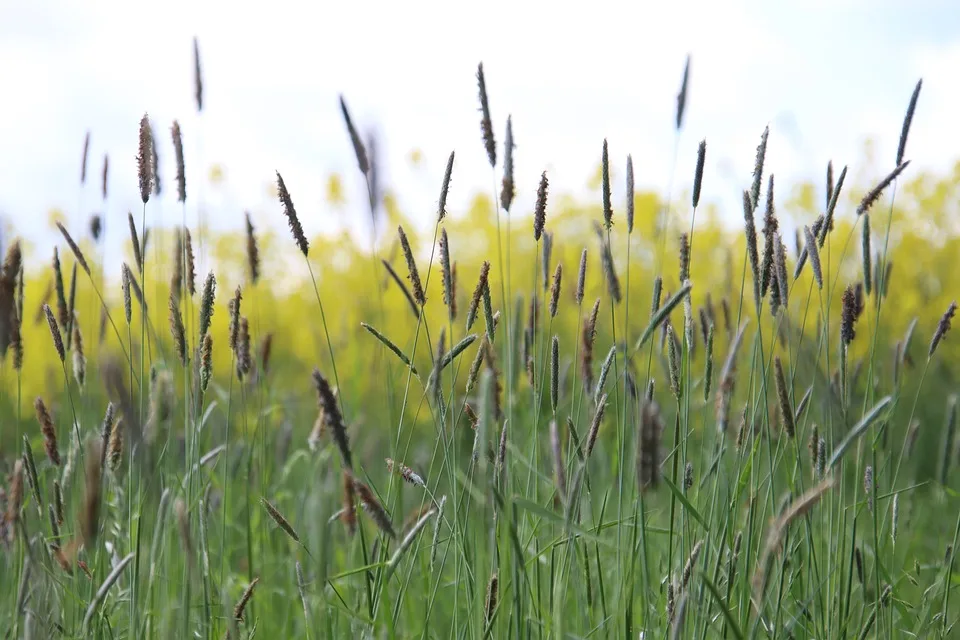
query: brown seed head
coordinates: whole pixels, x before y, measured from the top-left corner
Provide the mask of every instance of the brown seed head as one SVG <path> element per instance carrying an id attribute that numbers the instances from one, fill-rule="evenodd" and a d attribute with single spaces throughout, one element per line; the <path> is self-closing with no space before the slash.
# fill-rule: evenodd
<path id="1" fill-rule="evenodd" d="M 186 201 L 185 172 L 184 158 L 181 129 L 178 121 L 174 120 L 171 128 L 171 132 L 175 154 L 176 164 L 176 178 L 178 193 L 178 201 L 182 203 Z"/>
<path id="2" fill-rule="evenodd" d="M 476 76 L 477 78 L 481 111 L 481 128 L 482 138 L 491 168 L 496 166 L 496 146 L 493 131 L 488 99 L 482 62 L 479 63 Z"/>
<path id="3" fill-rule="evenodd" d="M 541 176 L 537 192 L 537 197 L 534 215 L 534 224 L 533 228 L 535 241 L 539 241 L 542 235 L 545 224 L 548 189 L 548 180 L 545 170 Z"/>
<path id="4" fill-rule="evenodd" d="M 293 236 L 302 254 L 307 257 L 309 249 L 309 245 L 299 220 L 293 203 L 289 193 L 281 175 L 277 172 L 277 182 L 278 196 L 283 208 L 283 212 L 286 217 Z"/>
<path id="5" fill-rule="evenodd" d="M 139 183 L 141 198 L 144 204 L 148 203 L 153 187 L 154 178 L 152 162 L 153 156 L 152 148 L 153 144 L 153 138 L 148 115 L 144 114 L 140 121 L 139 130 L 139 146 L 137 158 Z"/>
<path id="6" fill-rule="evenodd" d="M 61 458 L 58 450 L 57 437 L 53 419 L 41 397 L 37 397 L 34 402 L 34 406 L 38 423 L 39 423 L 43 435 L 46 452 L 49 459 L 55 466 L 60 466 Z"/>

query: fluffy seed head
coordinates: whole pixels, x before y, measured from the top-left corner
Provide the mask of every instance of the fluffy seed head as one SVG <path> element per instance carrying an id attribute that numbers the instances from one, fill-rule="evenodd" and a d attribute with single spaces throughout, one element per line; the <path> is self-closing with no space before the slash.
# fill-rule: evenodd
<path id="1" fill-rule="evenodd" d="M 140 121 L 139 130 L 139 146 L 137 158 L 139 183 L 141 199 L 144 204 L 148 203 L 153 187 L 154 178 L 153 171 L 153 151 L 152 153 L 153 139 L 150 123 L 147 114 L 144 114 Z"/>
<path id="2" fill-rule="evenodd" d="M 515 145 L 513 140 L 512 125 L 512 117 L 508 116 L 506 125 L 504 149 L 504 173 L 503 177 L 500 197 L 501 205 L 508 214 L 515 194 L 513 152 Z"/>
<path id="3" fill-rule="evenodd" d="M 208 332 L 214 311 L 214 303 L 216 287 L 216 278 L 211 270 L 206 278 L 201 299 L 199 318 L 199 336 L 204 336 Z"/>
<path id="4" fill-rule="evenodd" d="M 48 459 L 56 466 L 60 466 L 61 460 L 58 449 L 56 432 L 52 416 L 43 402 L 42 398 L 37 397 L 34 402 L 34 406 L 38 423 L 40 425 L 44 440 L 45 447 Z"/>
<path id="5" fill-rule="evenodd" d="M 237 345 L 237 373 L 240 380 L 245 379 L 250 372 L 252 367 L 252 360 L 250 346 L 250 338 L 248 320 L 246 317 L 241 317 L 239 321 L 239 329 Z"/>
<path id="6" fill-rule="evenodd" d="M 200 385 L 201 391 L 205 393 L 212 377 L 212 350 L 213 346 L 211 333 L 208 333 L 204 336 L 201 348 L 201 352 Z"/>
<path id="7" fill-rule="evenodd" d="M 582 251 L 579 265 L 577 285 L 575 292 L 575 300 L 578 305 L 581 305 L 584 295 L 585 282 L 587 263 L 587 250 L 585 247 Z"/>
<path id="8" fill-rule="evenodd" d="M 108 441 L 107 458 L 108 467 L 112 471 L 119 469 L 122 459 L 124 437 L 123 434 L 123 419 L 116 419 L 112 424 L 110 434 Z"/>
<path id="9" fill-rule="evenodd" d="M 196 291 L 196 281 L 195 262 L 191 234 L 188 228 L 184 227 L 183 230 L 184 255 L 185 259 L 185 273 L 186 289 L 191 296 L 195 295 Z"/>
<path id="10" fill-rule="evenodd" d="M 440 256 L 441 268 L 443 279 L 443 297 L 444 303 L 448 308 L 448 314 L 451 320 L 453 319 L 453 305 L 452 301 L 454 296 L 453 285 L 453 277 L 450 258 L 449 242 L 446 229 L 441 230 L 440 243 Z"/>
<path id="11" fill-rule="evenodd" d="M 243 621 L 245 609 L 253 595 L 255 588 L 261 578 L 257 577 L 247 586 L 234 608 L 233 616 L 236 621 Z"/>
<path id="12" fill-rule="evenodd" d="M 550 304 L 549 308 L 551 318 L 555 318 L 557 313 L 559 299 L 561 287 L 562 273 L 562 265 L 558 263 L 555 270 L 552 283 L 550 295 Z"/>
<path id="13" fill-rule="evenodd" d="M 769 126 L 767 126 L 762 134 L 761 141 L 757 148 L 752 186 L 750 192 L 752 207 L 755 210 L 759 203 L 760 190 L 762 185 L 762 178 L 769 132 Z"/>
<path id="14" fill-rule="evenodd" d="M 171 132 L 175 154 L 176 166 L 176 179 L 178 195 L 178 201 L 184 204 L 186 197 L 185 168 L 181 129 L 178 121 L 174 120 L 171 128 Z"/>

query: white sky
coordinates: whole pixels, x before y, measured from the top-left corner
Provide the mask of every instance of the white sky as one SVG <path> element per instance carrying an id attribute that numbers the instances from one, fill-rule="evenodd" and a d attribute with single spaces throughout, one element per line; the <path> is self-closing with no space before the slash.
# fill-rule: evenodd
<path id="1" fill-rule="evenodd" d="M 917 78 L 925 80 L 906 155 L 917 169 L 951 167 L 960 150 L 960 3 L 949 1 L 809 0 L 802 9 L 746 0 L 689 2 L 480 2 L 272 2 L 247 10 L 246 3 L 0 2 L 0 211 L 19 233 L 38 243 L 49 237 L 47 211 L 59 207 L 77 231 L 100 206 L 99 177 L 103 153 L 112 161 L 107 219 L 120 222 L 128 209 L 139 210 L 135 162 L 138 120 L 146 110 L 158 129 L 165 192 L 161 207 L 170 217 L 176 212 L 169 124 L 178 117 L 184 130 L 188 170 L 188 205 L 196 206 L 198 179 L 213 162 L 226 167 L 226 182 L 217 192 L 206 186 L 204 196 L 218 225 L 240 228 L 245 207 L 254 211 L 257 223 L 283 225 L 278 206 L 266 192 L 276 168 L 282 172 L 309 234 L 332 227 L 344 218 L 324 205 L 325 177 L 334 171 L 346 176 L 352 216 L 365 220 L 360 180 L 336 99 L 343 92 L 361 129 L 379 131 L 386 186 L 397 193 L 405 211 L 425 222 L 432 217 L 447 154 L 458 152 L 449 209 L 455 216 L 478 190 L 490 190 L 492 178 L 480 140 L 475 79 L 476 62 L 483 60 L 499 147 L 507 114 L 513 114 L 519 213 L 531 208 L 540 171 L 549 171 L 553 192 L 589 196 L 585 184 L 598 163 L 602 139 L 608 137 L 616 176 L 622 177 L 625 154 L 633 153 L 638 187 L 665 191 L 672 159 L 675 98 L 687 52 L 693 54 L 690 91 L 675 191 L 689 188 L 698 140 L 708 139 L 708 161 L 702 198 L 738 210 L 739 193 L 749 180 L 755 148 L 765 124 L 772 126 L 767 166 L 784 186 L 804 178 L 822 182 L 827 159 L 870 179 L 893 166 L 902 115 Z M 192 40 L 199 36 L 206 89 L 202 128 L 193 103 Z M 87 190 L 78 195 L 80 155 L 86 130 L 93 132 Z M 862 144 L 869 137 L 876 141 L 877 166 L 864 176 Z M 414 170 L 407 159 L 412 148 L 423 150 L 424 165 Z"/>

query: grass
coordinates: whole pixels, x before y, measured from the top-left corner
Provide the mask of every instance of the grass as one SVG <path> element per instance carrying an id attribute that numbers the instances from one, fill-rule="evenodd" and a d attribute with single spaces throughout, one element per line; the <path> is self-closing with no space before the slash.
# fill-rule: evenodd
<path id="1" fill-rule="evenodd" d="M 898 300 L 885 269 L 897 247 L 889 238 L 912 105 L 894 171 L 863 199 L 852 227 L 810 225 L 796 248 L 807 265 L 792 279 L 769 179 L 761 255 L 735 254 L 726 287 L 713 288 L 696 274 L 715 267 L 716 256 L 695 217 L 702 183 L 711 179 L 701 142 L 689 220 L 671 197 L 655 223 L 661 234 L 647 244 L 634 231 L 633 188 L 627 225 L 612 201 L 607 142 L 603 142 L 603 216 L 595 220 L 596 237 L 554 231 L 546 174 L 540 179 L 531 252 L 514 249 L 512 131 L 504 153 L 502 190 L 494 178 L 497 256 L 489 255 L 472 301 L 462 294 L 472 239 L 444 218 L 455 155 L 449 157 L 429 251 L 398 229 L 405 263 L 383 279 L 377 242 L 366 257 L 374 275 L 357 294 L 376 299 L 353 338 L 377 347 L 376 360 L 344 365 L 342 337 L 327 322 L 347 300 L 329 296 L 330 282 L 314 271 L 327 257 L 304 237 L 290 192 L 277 173 L 280 206 L 294 234 L 277 250 L 303 253 L 316 306 L 273 333 L 310 323 L 316 364 L 282 380 L 273 372 L 287 363 L 270 360 L 265 315 L 258 240 L 247 216 L 246 278 L 233 296 L 213 271 L 195 294 L 191 235 L 179 232 L 177 263 L 169 274 L 146 246 L 153 185 L 152 146 L 158 144 L 146 118 L 141 125 L 139 167 L 143 204 L 135 267 L 124 271 L 125 290 L 168 281 L 172 339 L 139 308 L 124 309 L 123 323 L 101 294 L 106 288 L 64 228 L 67 249 L 82 266 L 112 329 L 83 383 L 66 365 L 42 393 L 58 411 L 43 417 L 43 430 L 20 416 L 22 368 L 10 357 L 18 439 L 1 457 L 10 475 L 3 496 L 0 624 L 10 637 L 168 638 L 337 637 L 593 637 L 788 638 L 949 637 L 960 613 L 951 597 L 960 516 L 950 480 L 957 408 L 948 401 L 937 482 L 916 479 L 913 420 L 930 364 L 941 370 L 939 346 L 949 330 L 949 311 L 934 332 L 918 384 L 908 384 L 909 340 L 901 341 L 892 360 L 882 356 L 890 305 Z M 22 266 L 14 244 L 0 275 L 0 301 L 11 352 L 23 347 Z M 875 273 L 859 274 L 854 234 L 868 214 L 884 240 Z M 374 218 L 377 214 L 374 169 L 342 98 L 340 103 Z M 602 269 L 585 287 L 555 268 L 564 253 L 579 257 L 584 248 Z M 745 205 L 748 236 L 761 207 L 766 131 Z M 52 340 L 26 344 L 28 359 L 64 339 L 74 352 L 83 344 L 47 310 Z M 498 169 L 494 131 L 480 67 L 483 146 L 494 172 Z M 676 284 L 648 305 L 631 286 L 656 278 Z M 372 377 L 380 393 L 351 395 L 360 376 Z M 679 148 L 688 77 L 685 71 L 675 130 Z M 210 327 L 229 315 L 229 341 Z M 589 316 L 581 303 L 595 292 L 601 297 Z M 843 181 L 825 198 L 832 212 Z M 68 314 L 90 336 L 95 325 Z M 870 292 L 855 285 L 871 276 Z"/>

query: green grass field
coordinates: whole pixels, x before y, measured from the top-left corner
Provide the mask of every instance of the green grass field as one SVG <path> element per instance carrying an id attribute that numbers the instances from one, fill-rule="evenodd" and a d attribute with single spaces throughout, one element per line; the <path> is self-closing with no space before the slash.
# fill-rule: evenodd
<path id="1" fill-rule="evenodd" d="M 912 260 L 897 251 L 894 209 L 918 87 L 910 103 L 897 159 L 881 182 L 848 205 L 842 171 L 830 172 L 820 217 L 800 226 L 797 244 L 789 250 L 775 208 L 764 131 L 750 188 L 743 195 L 745 229 L 732 230 L 726 265 L 717 258 L 718 236 L 696 220 L 708 146 L 701 142 L 697 167 L 674 167 L 678 182 L 690 174 L 690 197 L 670 198 L 658 210 L 633 192 L 632 164 L 611 160 L 602 144 L 600 207 L 564 213 L 558 229 L 546 173 L 540 182 L 533 220 L 513 210 L 512 129 L 496 140 L 480 67 L 481 141 L 460 153 L 486 153 L 498 185 L 485 226 L 486 252 L 471 250 L 476 230 L 447 218 L 445 203 L 457 160 L 439 177 L 435 227 L 425 238 L 387 228 L 346 289 L 336 285 L 330 252 L 305 238 L 295 206 L 297 188 L 277 176 L 276 220 L 285 215 L 292 234 L 261 244 L 248 218 L 245 239 L 232 241 L 243 268 L 197 274 L 193 255 L 216 243 L 196 230 L 150 242 L 176 247 L 171 260 L 146 246 L 154 170 L 151 150 L 161 137 L 144 116 L 138 141 L 142 210 L 129 217 L 131 236 L 120 284 L 104 276 L 100 247 L 61 229 L 50 291 L 43 295 L 43 278 L 26 278 L 19 243 L 10 243 L 0 275 L 0 346 L 4 350 L 2 442 L 0 625 L 4 638 L 836 638 L 953 637 L 960 610 L 952 593 L 960 501 L 949 480 L 956 455 L 957 398 L 925 390 L 949 386 L 948 332 L 955 305 L 930 309 L 903 334 L 889 265 Z M 269 250 L 302 258 L 307 287 L 284 299 L 260 268 Z M 373 169 L 343 103 L 343 116 L 374 209 Z M 627 199 L 613 202 L 609 165 L 624 166 Z M 686 73 L 678 101 L 676 136 L 680 144 L 687 83 Z M 182 150 L 177 189 L 186 212 Z"/>

